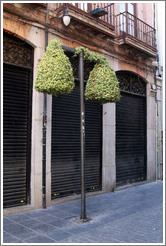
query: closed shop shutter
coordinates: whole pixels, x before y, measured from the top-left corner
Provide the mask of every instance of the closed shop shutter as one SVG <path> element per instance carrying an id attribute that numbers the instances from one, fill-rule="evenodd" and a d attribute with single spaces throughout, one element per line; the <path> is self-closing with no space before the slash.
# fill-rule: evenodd
<path id="1" fill-rule="evenodd" d="M 142 181 L 146 179 L 146 82 L 137 75 L 130 72 L 120 71 L 116 73 L 120 84 L 121 93 L 121 97 L 120 101 L 116 103 L 116 179 L 117 185 L 123 185 L 129 183 L 135 182 Z"/>
<path id="2" fill-rule="evenodd" d="M 52 159 L 51 168 L 52 176 L 51 180 L 52 184 L 52 199 L 76 193 L 80 193 L 81 189 L 81 157 L 80 134 L 80 107 L 79 86 L 77 85 L 72 93 L 58 97 L 53 96 L 52 107 Z M 85 176 L 86 190 L 97 190 L 101 189 L 101 170 L 102 126 L 102 108 L 100 104 L 92 102 L 85 102 L 85 136 L 86 140 L 85 145 Z"/>
<path id="3" fill-rule="evenodd" d="M 145 98 L 125 93 L 121 93 L 121 100 L 117 103 L 116 108 L 116 171 L 117 185 L 120 185 L 124 184 L 138 181 L 145 180 L 146 176 L 146 102 Z"/>
<path id="4" fill-rule="evenodd" d="M 9 207 L 14 206 L 25 205 L 27 202 L 27 195 L 29 191 L 29 179 L 30 157 L 30 107 L 29 102 L 30 98 L 29 81 L 29 70 L 20 68 L 15 66 L 4 65 L 3 99 L 3 160 L 4 164 L 3 169 L 3 182 L 4 207 Z"/>

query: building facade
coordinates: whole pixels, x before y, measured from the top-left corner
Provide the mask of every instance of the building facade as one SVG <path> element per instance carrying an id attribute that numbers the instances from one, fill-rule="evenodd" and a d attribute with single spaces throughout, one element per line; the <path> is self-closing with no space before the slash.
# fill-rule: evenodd
<path id="1" fill-rule="evenodd" d="M 160 23 L 165 23 L 165 3 L 161 1 L 156 4 L 156 19 L 155 23 L 156 23 L 157 39 L 157 46 L 158 54 L 157 58 L 159 65 L 159 66 L 156 73 L 157 73 L 158 78 L 160 78 L 162 84 L 163 84 L 161 88 L 162 93 L 161 94 L 161 98 L 158 99 L 163 102 L 163 96 L 164 92 L 163 90 L 164 86 L 163 82 L 164 82 L 163 76 L 164 58 L 163 52 L 164 46 L 164 37 L 165 33 L 162 31 L 162 27 Z M 158 120 L 158 125 L 159 123 L 158 130 L 158 143 L 159 141 L 158 148 L 158 154 L 159 156 L 158 160 L 158 164 L 160 163 L 158 170 L 158 178 L 163 179 L 164 168 L 163 165 L 163 111 L 164 113 L 163 107 L 163 103 L 161 103 L 160 106 L 160 116 L 160 120 Z M 160 82 L 159 85 L 160 86 L 161 86 Z"/>
<path id="2" fill-rule="evenodd" d="M 80 158 L 80 111 L 79 96 L 78 59 L 73 57 L 74 49 L 81 46 L 105 56 L 116 73 L 119 82 L 121 93 L 121 100 L 116 103 L 109 103 L 102 106 L 95 102 L 85 101 L 85 179 L 87 192 L 103 191 L 107 192 L 114 191 L 116 187 L 143 181 L 155 181 L 158 177 L 158 160 L 162 154 L 158 152 L 158 135 L 162 131 L 155 126 L 161 126 L 161 97 L 162 79 L 155 74 L 157 57 L 156 32 L 154 28 L 155 12 L 155 5 L 151 3 L 78 3 L 72 4 L 66 3 L 26 3 L 3 3 L 3 57 L 4 61 L 3 92 L 3 177 L 4 213 L 9 214 L 43 207 L 43 199 L 46 206 L 50 206 L 60 201 L 66 197 L 73 197 L 80 192 L 80 178 L 81 173 Z M 65 52 L 71 61 L 75 78 L 75 88 L 71 94 L 58 97 L 47 95 L 47 118 L 43 119 L 44 95 L 36 91 L 34 87 L 37 67 L 45 51 L 48 38 L 48 43 L 53 39 L 59 40 L 62 44 Z M 84 75 L 85 85 L 94 64 L 84 62 Z M 64 13 L 67 8 L 71 23 L 66 27 L 63 22 Z M 46 152 L 44 146 L 43 129 L 46 129 Z M 100 9 L 99 16 L 94 13 Z M 42 180 L 46 180 L 44 187 Z"/>

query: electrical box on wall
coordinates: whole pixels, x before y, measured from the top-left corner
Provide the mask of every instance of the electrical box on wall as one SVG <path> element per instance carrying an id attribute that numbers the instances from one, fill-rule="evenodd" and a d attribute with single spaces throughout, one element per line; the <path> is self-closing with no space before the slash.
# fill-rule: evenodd
<path id="1" fill-rule="evenodd" d="M 156 86 L 157 85 L 153 84 L 151 85 L 151 89 L 156 90 Z"/>

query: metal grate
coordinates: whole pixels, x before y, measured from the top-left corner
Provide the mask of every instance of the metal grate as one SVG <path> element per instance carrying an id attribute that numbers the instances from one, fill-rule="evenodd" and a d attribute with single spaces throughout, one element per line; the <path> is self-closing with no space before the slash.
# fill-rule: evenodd
<path id="1" fill-rule="evenodd" d="M 120 88 L 121 91 L 126 92 L 132 93 L 137 95 L 144 96 L 145 98 L 146 94 L 146 85 L 145 81 L 138 76 L 138 75 L 131 73 L 127 71 L 117 71 L 116 73 L 116 77 L 117 76 Z"/>
<path id="2" fill-rule="evenodd" d="M 6 33 L 4 33 L 3 38 L 3 61 L 4 63 L 13 64 L 19 66 L 25 67 L 32 68 L 32 65 L 33 51 L 31 47 L 23 41 L 17 38 Z"/>

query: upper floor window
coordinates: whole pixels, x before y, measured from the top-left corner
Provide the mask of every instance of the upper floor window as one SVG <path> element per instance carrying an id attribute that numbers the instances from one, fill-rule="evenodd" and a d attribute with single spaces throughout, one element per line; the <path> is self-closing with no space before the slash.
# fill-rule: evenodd
<path id="1" fill-rule="evenodd" d="M 132 3 L 127 3 L 127 12 L 128 12 L 133 15 L 135 14 L 134 11 L 135 13 L 134 8 L 134 4 Z"/>
<path id="2" fill-rule="evenodd" d="M 135 6 L 137 6 L 133 3 L 120 3 L 119 6 L 119 10 L 121 14 L 122 12 L 122 15 L 120 15 L 120 21 L 121 31 L 126 32 L 131 35 L 134 36 L 135 36 L 136 30 L 136 25 L 135 20 L 136 10 Z"/>
<path id="3" fill-rule="evenodd" d="M 78 8 L 83 10 L 86 11 L 88 10 L 88 4 L 84 2 L 80 2 L 82 3 L 71 3 Z"/>
<path id="4" fill-rule="evenodd" d="M 126 11 L 126 4 L 124 3 L 120 3 L 119 6 L 120 13 L 122 13 Z"/>
<path id="5" fill-rule="evenodd" d="M 127 12 L 128 12 L 133 15 L 136 15 L 136 4 L 134 3 L 120 3 L 119 6 L 120 13 Z"/>

